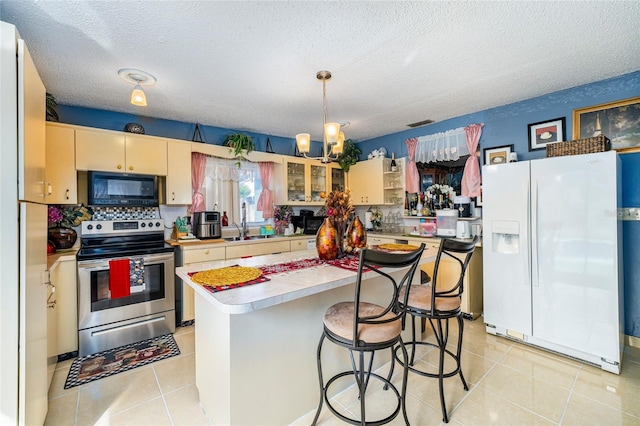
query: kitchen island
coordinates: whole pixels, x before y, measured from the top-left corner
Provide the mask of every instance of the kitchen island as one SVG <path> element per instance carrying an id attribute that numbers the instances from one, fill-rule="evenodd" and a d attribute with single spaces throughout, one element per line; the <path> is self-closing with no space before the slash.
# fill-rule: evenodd
<path id="1" fill-rule="evenodd" d="M 317 257 L 315 249 L 286 253 L 212 262 L 176 268 L 176 274 L 195 290 L 196 383 L 201 403 L 213 425 L 283 425 L 291 423 L 317 406 L 319 395 L 316 360 L 316 349 L 322 330 L 322 319 L 327 308 L 338 301 L 353 300 L 356 272 L 329 265 L 325 265 L 268 275 L 269 281 L 214 293 L 193 282 L 188 273 L 234 265 L 257 266 L 269 265 Z M 334 345 L 326 345 L 323 349 L 323 372 L 325 377 L 350 368 L 348 354 Z M 367 281 L 367 301 L 378 302 L 386 290 L 376 272 L 367 272 L 364 277 Z M 381 353 L 376 358 L 376 365 L 380 366 L 389 361 L 389 354 Z M 426 262 L 435 259 L 436 251 L 426 249 L 422 261 Z M 420 279 L 417 273 L 414 282 Z"/>

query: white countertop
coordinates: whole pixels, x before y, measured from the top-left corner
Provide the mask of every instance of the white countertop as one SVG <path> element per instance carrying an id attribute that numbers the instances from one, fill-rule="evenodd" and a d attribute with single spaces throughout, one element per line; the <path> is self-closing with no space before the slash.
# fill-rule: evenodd
<path id="1" fill-rule="evenodd" d="M 221 311 L 228 314 L 240 314 L 254 311 L 315 294 L 335 288 L 354 283 L 356 272 L 330 265 L 326 265 L 277 274 L 268 275 L 270 281 L 218 292 L 212 293 L 190 279 L 188 273 L 235 265 L 255 267 L 317 257 L 316 249 L 253 257 L 244 259 L 233 259 L 194 264 L 176 268 L 176 274 L 212 305 Z M 422 262 L 433 260 L 436 256 L 424 256 Z M 366 278 L 376 272 L 368 272 L 363 275 Z"/>

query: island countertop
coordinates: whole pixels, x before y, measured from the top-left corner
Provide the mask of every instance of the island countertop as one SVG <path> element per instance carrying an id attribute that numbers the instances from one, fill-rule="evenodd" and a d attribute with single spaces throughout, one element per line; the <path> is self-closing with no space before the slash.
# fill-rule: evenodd
<path id="1" fill-rule="evenodd" d="M 227 314 L 241 314 L 266 308 L 347 285 L 352 284 L 357 273 L 353 271 L 329 265 L 323 265 L 315 267 L 268 275 L 269 281 L 228 290 L 212 293 L 190 279 L 189 273 L 235 265 L 256 267 L 318 257 L 315 249 L 299 251 L 237 259 L 223 260 L 185 266 L 176 268 L 176 274 L 211 304 L 221 311 Z M 425 262 L 435 259 L 436 252 L 426 248 L 421 262 Z M 366 272 L 363 277 L 367 279 L 372 272 Z"/>
<path id="2" fill-rule="evenodd" d="M 177 268 L 177 275 L 195 290 L 195 358 L 196 384 L 200 402 L 213 425 L 252 425 L 277 426 L 293 423 L 316 407 L 319 399 L 316 352 L 326 309 L 336 303 L 353 299 L 357 272 L 328 264 L 267 275 L 269 281 L 249 285 L 213 293 L 192 281 L 188 273 L 234 265 L 258 267 L 317 257 L 316 249 L 238 259 L 214 261 L 202 264 L 193 264 Z M 390 291 L 388 280 L 372 270 L 364 274 L 367 302 L 380 304 L 385 303 Z M 335 345 L 327 345 L 323 350 L 325 371 L 341 371 L 351 368 L 348 353 Z M 373 361 L 375 370 L 390 360 L 390 351 L 384 351 Z M 430 247 L 423 255 L 422 262 L 428 262 L 436 257 L 437 249 Z M 336 385 L 336 391 L 346 388 L 351 383 L 344 381 Z M 390 273 L 398 278 L 405 272 L 403 267 Z M 282 380 L 287 380 L 287 386 L 279 385 Z M 410 328 L 403 332 L 410 335 Z"/>

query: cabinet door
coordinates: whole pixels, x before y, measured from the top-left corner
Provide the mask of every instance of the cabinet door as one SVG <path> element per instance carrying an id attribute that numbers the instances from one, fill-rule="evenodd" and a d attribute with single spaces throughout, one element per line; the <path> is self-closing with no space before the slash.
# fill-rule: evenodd
<path id="1" fill-rule="evenodd" d="M 76 277 L 77 271 L 75 258 L 71 257 L 70 259 L 64 260 L 59 260 L 57 264 L 50 272 L 50 280 L 56 289 L 56 303 L 55 308 L 57 320 L 57 325 L 55 337 L 56 341 L 56 355 L 78 351 L 77 292 Z"/>
<path id="2" fill-rule="evenodd" d="M 159 176 L 167 176 L 167 140 L 162 138 L 157 138 L 148 136 L 126 135 L 126 153 L 125 157 L 126 161 L 126 172 L 141 174 L 147 174 Z"/>
<path id="3" fill-rule="evenodd" d="M 77 177 L 75 165 L 75 132 L 73 128 L 47 124 L 46 129 L 46 180 L 48 187 L 45 201 L 49 204 L 77 204 Z"/>
<path id="4" fill-rule="evenodd" d="M 321 193 L 328 192 L 329 182 L 329 168 L 324 164 L 309 164 L 309 173 L 310 177 L 308 185 L 307 193 L 311 197 L 307 200 L 313 203 L 325 203 L 321 197 Z"/>
<path id="5" fill-rule="evenodd" d="M 45 104 L 46 92 L 24 41 L 20 39 L 18 43 L 18 178 L 18 199 L 43 204 L 45 192 L 44 184 L 45 178 Z"/>
<path id="6" fill-rule="evenodd" d="M 240 258 L 240 257 L 264 255 L 290 251 L 290 244 L 288 240 L 286 241 L 281 241 L 265 243 L 228 246 L 226 248 L 226 259 Z"/>
<path id="7" fill-rule="evenodd" d="M 374 159 L 356 163 L 350 167 L 349 176 L 349 184 L 351 189 L 353 205 L 379 205 L 384 204 L 383 173 L 382 164 L 382 159 Z"/>
<path id="8" fill-rule="evenodd" d="M 304 161 L 285 161 L 284 174 L 285 172 L 286 198 L 287 203 L 293 205 L 305 205 L 307 201 L 307 192 L 306 185 L 308 180 L 306 164 Z"/>
<path id="9" fill-rule="evenodd" d="M 190 205 L 192 201 L 191 174 L 191 146 L 189 143 L 167 142 L 167 167 L 166 190 L 166 205 Z"/>
<path id="10" fill-rule="evenodd" d="M 125 173 L 125 138 L 124 134 L 114 132 L 93 130 L 76 129 L 76 170 L 92 170 Z"/>
<path id="11" fill-rule="evenodd" d="M 330 178 L 330 190 L 333 191 L 338 191 L 336 190 L 344 191 L 346 187 L 346 175 L 344 171 L 337 165 L 331 165 L 330 168 L 331 175 Z"/>

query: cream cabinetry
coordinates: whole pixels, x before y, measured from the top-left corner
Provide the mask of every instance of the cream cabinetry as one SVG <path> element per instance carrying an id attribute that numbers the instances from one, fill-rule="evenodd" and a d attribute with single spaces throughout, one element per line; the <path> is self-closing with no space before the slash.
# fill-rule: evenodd
<path id="1" fill-rule="evenodd" d="M 51 123 L 46 123 L 46 130 L 45 159 L 45 180 L 47 188 L 45 192 L 45 202 L 49 204 L 77 204 L 77 176 L 75 164 L 75 131 L 73 127 Z"/>
<path id="2" fill-rule="evenodd" d="M 103 130 L 82 129 L 76 128 L 76 170 L 96 170 L 114 172 L 144 174 L 163 176 L 167 175 L 167 139 L 141 135 L 135 135 Z"/>
<path id="3" fill-rule="evenodd" d="M 284 168 L 282 199 L 276 203 L 292 205 L 324 205 L 324 201 L 321 197 L 321 193 L 337 189 L 344 189 L 345 185 L 345 174 L 337 164 L 324 164 L 316 160 L 294 159 L 294 160 L 284 160 Z"/>
<path id="4" fill-rule="evenodd" d="M 57 362 L 57 357 L 58 353 L 57 351 L 58 315 L 58 309 L 56 308 L 57 296 L 55 287 L 50 281 L 47 298 L 47 379 L 48 387 L 50 387 Z"/>
<path id="5" fill-rule="evenodd" d="M 166 205 L 189 205 L 192 203 L 191 172 L 191 144 L 172 141 L 167 141 L 167 166 L 166 189 Z"/>
<path id="6" fill-rule="evenodd" d="M 311 249 L 315 249 L 315 237 L 311 236 L 306 239 L 292 239 L 290 242 L 290 247 L 291 251 L 307 250 Z"/>
<path id="7" fill-rule="evenodd" d="M 461 303 L 461 310 L 466 318 L 475 320 L 482 314 L 483 304 L 483 258 L 482 247 L 476 247 L 463 281 L 464 287 Z M 458 278 L 460 269 L 458 262 L 451 258 L 443 257 L 438 275 L 438 282 L 444 285 L 454 285 Z M 435 261 L 421 265 L 421 269 L 432 277 Z M 437 255 L 438 246 L 435 246 L 433 255 Z"/>
<path id="8" fill-rule="evenodd" d="M 395 239 L 376 236 L 371 236 L 373 235 L 369 234 L 367 236 L 367 246 L 372 247 L 370 246 L 385 244 L 390 244 L 395 243 Z"/>
<path id="9" fill-rule="evenodd" d="M 352 201 L 354 205 L 390 205 L 402 203 L 404 199 L 404 159 L 396 159 L 397 167 L 397 171 L 394 172 L 390 171 L 390 167 L 391 159 L 385 158 L 377 158 L 359 162 L 351 166 L 348 173 L 349 187 L 351 191 Z"/>
<path id="10" fill-rule="evenodd" d="M 57 325 L 55 334 L 48 336 L 53 336 L 56 342 L 55 347 L 55 355 L 78 351 L 77 295 L 77 291 L 76 278 L 77 272 L 75 256 L 69 255 L 58 260 L 49 271 L 49 276 L 51 284 L 55 287 L 55 308 L 52 309 L 56 314 Z"/>
<path id="11" fill-rule="evenodd" d="M 280 253 L 281 252 L 287 252 L 291 251 L 289 240 L 279 240 L 271 242 L 254 244 L 227 246 L 226 249 L 226 259 L 230 259 L 251 256 Z"/>
<path id="12" fill-rule="evenodd" d="M 195 263 L 206 262 L 225 259 L 225 247 L 211 245 L 183 246 L 180 247 L 181 257 L 177 264 L 183 266 Z M 180 323 L 195 320 L 195 313 L 194 290 L 190 287 L 182 282 L 179 278 L 176 278 L 178 284 L 176 289 L 177 293 L 178 303 L 181 308 L 177 319 Z"/>

